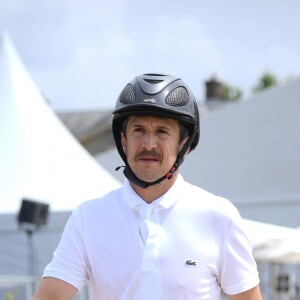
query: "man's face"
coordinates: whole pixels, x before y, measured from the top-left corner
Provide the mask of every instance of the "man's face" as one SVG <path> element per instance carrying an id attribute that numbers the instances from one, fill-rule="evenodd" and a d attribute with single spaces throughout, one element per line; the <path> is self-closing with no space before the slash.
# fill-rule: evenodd
<path id="1" fill-rule="evenodd" d="M 136 176 L 140 179 L 147 182 L 151 182 L 156 180 L 167 173 L 172 168 L 178 153 L 186 140 L 186 139 L 179 145 L 180 134 L 178 121 L 168 118 L 164 118 L 149 116 L 129 116 L 126 129 L 126 138 L 122 132 L 121 137 L 122 146 L 127 158 L 128 164 Z"/>

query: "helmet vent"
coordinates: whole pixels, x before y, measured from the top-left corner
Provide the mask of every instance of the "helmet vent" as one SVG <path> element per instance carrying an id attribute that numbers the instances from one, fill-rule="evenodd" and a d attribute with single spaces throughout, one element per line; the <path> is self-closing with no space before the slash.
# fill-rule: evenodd
<path id="1" fill-rule="evenodd" d="M 177 87 L 169 94 L 165 101 L 166 103 L 167 104 L 171 106 L 183 106 L 187 104 L 189 100 L 189 96 L 187 90 L 183 87 Z"/>
<path id="2" fill-rule="evenodd" d="M 135 101 L 135 97 L 133 89 L 131 85 L 129 84 L 127 85 L 126 85 L 121 93 L 119 100 L 121 103 L 126 104 L 131 103 Z"/>
<path id="3" fill-rule="evenodd" d="M 157 84 L 162 82 L 165 80 L 158 80 L 148 79 L 144 79 L 144 81 L 146 81 L 148 83 L 153 84 Z"/>

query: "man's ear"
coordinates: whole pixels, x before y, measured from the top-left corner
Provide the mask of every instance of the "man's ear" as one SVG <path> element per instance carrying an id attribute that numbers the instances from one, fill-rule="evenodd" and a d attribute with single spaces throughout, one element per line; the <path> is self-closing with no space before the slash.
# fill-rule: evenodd
<path id="1" fill-rule="evenodd" d="M 124 152 L 126 155 L 126 138 L 123 132 L 121 132 L 121 144 Z"/>

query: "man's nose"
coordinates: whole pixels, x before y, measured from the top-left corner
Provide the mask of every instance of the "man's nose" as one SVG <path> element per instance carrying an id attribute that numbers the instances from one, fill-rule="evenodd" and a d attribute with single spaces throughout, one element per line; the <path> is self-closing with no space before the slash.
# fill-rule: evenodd
<path id="1" fill-rule="evenodd" d="M 157 139 L 155 135 L 150 133 L 143 135 L 143 146 L 144 148 L 149 150 L 154 149 L 158 148 L 157 147 Z"/>

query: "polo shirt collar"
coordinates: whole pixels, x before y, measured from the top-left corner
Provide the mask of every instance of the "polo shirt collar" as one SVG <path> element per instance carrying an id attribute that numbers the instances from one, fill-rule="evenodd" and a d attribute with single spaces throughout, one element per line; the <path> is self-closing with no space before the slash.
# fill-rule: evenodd
<path id="1" fill-rule="evenodd" d="M 174 205 L 177 201 L 178 200 L 182 185 L 184 184 L 184 180 L 182 176 L 179 174 L 175 182 L 171 188 L 164 194 L 160 197 L 154 201 L 152 202 L 154 206 L 155 204 L 159 206 L 163 209 L 167 209 Z M 127 178 L 125 181 L 122 190 L 123 199 L 127 205 L 131 208 L 137 208 L 137 207 L 145 202 L 134 190 L 131 185 Z"/>

